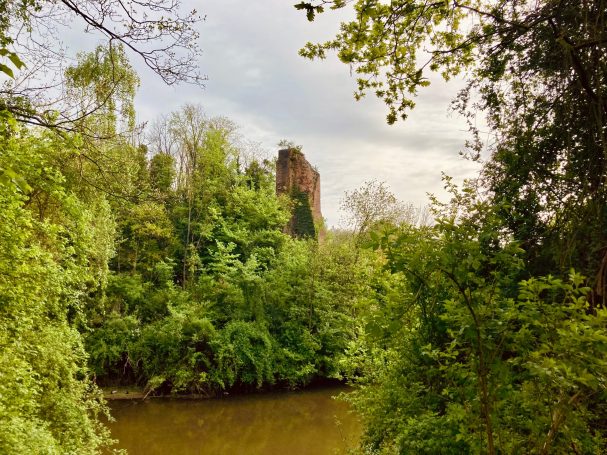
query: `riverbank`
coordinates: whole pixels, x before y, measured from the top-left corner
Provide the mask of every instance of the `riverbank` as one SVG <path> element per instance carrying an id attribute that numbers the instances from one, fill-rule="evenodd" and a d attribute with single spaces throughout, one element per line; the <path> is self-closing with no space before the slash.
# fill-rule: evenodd
<path id="1" fill-rule="evenodd" d="M 146 396 L 146 392 L 144 389 L 136 387 L 118 387 L 114 388 L 108 387 L 102 387 L 101 389 L 103 393 L 104 398 L 109 401 L 114 400 L 123 400 L 144 399 Z"/>
<path id="2" fill-rule="evenodd" d="M 127 386 L 114 386 L 116 387 L 104 386 L 100 387 L 106 400 L 110 401 L 119 400 L 142 400 L 148 398 L 159 398 L 204 399 L 231 396 L 241 396 L 262 394 L 269 393 L 284 393 L 298 391 L 303 391 L 337 387 L 347 387 L 346 382 L 338 379 L 322 378 L 317 378 L 307 384 L 296 388 L 276 385 L 267 385 L 261 388 L 233 388 L 227 391 L 217 394 L 171 393 L 163 393 L 157 390 L 153 391 L 146 390 L 145 388 L 131 385 Z"/>
<path id="3" fill-rule="evenodd" d="M 141 400 L 153 398 L 163 398 L 186 399 L 202 399 L 215 398 L 215 395 L 195 394 L 190 393 L 188 394 L 159 394 L 149 393 L 145 389 L 130 387 L 120 387 L 116 388 L 102 388 L 102 390 L 105 400 L 109 401 L 132 400 Z"/>

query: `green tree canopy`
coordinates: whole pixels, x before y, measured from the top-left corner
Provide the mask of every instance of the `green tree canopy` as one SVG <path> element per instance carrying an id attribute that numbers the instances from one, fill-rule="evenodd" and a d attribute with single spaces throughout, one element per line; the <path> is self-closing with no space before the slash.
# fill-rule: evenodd
<path id="1" fill-rule="evenodd" d="M 17 77 L 18 81 L 6 83 L 0 90 L 0 108 L 7 110 L 19 120 L 33 124 L 62 129 L 73 129 L 73 122 L 81 118 L 82 111 L 66 102 L 63 93 L 66 55 L 60 44 L 62 32 L 67 28 L 81 27 L 83 33 L 93 33 L 102 38 L 102 49 L 115 50 L 114 58 L 90 58 L 81 68 L 81 76 L 121 63 L 121 54 L 125 52 L 139 59 L 168 85 L 184 82 L 202 84 L 205 78 L 199 72 L 196 60 L 199 54 L 197 24 L 203 19 L 196 10 L 183 11 L 180 2 L 171 0 L 126 2 L 122 0 L 112 0 L 101 3 L 93 1 L 2 0 L 0 4 L 0 72 Z M 121 91 L 125 81 L 118 65 L 113 78 L 104 78 L 95 91 L 96 103 L 87 107 L 88 114 L 103 109 L 107 100 L 99 92 Z M 30 69 L 21 76 L 16 69 L 23 68 L 23 63 Z M 72 89 L 78 87 L 78 78 L 72 78 Z"/>
<path id="2" fill-rule="evenodd" d="M 300 54 L 310 58 L 325 58 L 328 51 L 336 51 L 340 60 L 350 66 L 358 76 L 358 97 L 370 92 L 384 100 L 389 108 L 388 123 L 406 117 L 417 91 L 428 84 L 427 71 L 438 71 L 447 79 L 464 71 L 469 84 L 455 99 L 455 107 L 466 116 L 485 115 L 493 139 L 483 146 L 473 125 L 472 157 L 489 156 L 480 181 L 502 210 L 504 224 L 522 244 L 530 261 L 532 273 L 565 272 L 573 265 L 595 280 L 595 297 L 604 299 L 607 267 L 607 223 L 605 182 L 607 178 L 607 62 L 604 56 L 607 47 L 606 22 L 607 7 L 603 1 L 502 1 L 463 0 L 442 2 L 357 0 L 300 2 L 296 7 L 306 11 L 310 20 L 328 8 L 354 8 L 355 18 L 343 24 L 335 39 L 319 44 L 308 43 Z"/>

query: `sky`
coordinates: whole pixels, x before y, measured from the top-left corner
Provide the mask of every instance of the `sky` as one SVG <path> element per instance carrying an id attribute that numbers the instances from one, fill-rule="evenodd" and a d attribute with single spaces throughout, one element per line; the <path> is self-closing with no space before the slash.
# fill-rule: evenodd
<path id="1" fill-rule="evenodd" d="M 348 67 L 332 55 L 325 61 L 309 61 L 299 56 L 298 51 L 308 41 L 322 41 L 332 38 L 338 30 L 340 20 L 347 17 L 342 12 L 321 14 L 313 23 L 307 21 L 304 13 L 293 8 L 294 0 L 208 0 L 204 2 L 185 1 L 184 8 L 195 8 L 207 18 L 198 27 L 202 52 L 199 62 L 200 69 L 208 78 L 203 88 L 191 85 L 167 86 L 138 60 L 132 60 L 143 82 L 135 101 L 139 121 L 152 121 L 161 114 L 176 110 L 185 103 L 199 103 L 209 116 L 226 116 L 238 124 L 242 135 L 248 140 L 260 144 L 268 158 L 276 156 L 280 139 L 288 139 L 301 146 L 306 158 L 320 172 L 322 211 L 328 226 L 340 226 L 343 216 L 338 208 L 345 192 L 354 190 L 369 180 L 384 181 L 400 200 L 420 207 L 428 202 L 428 192 L 445 197 L 440 172 L 445 172 L 458 182 L 477 173 L 479 165 L 460 158 L 468 133 L 464 119 L 449 110 L 450 102 L 464 83 L 456 80 L 445 84 L 439 77 L 431 78 L 432 84 L 421 91 L 416 101 L 417 105 L 406 121 L 390 126 L 386 124 L 387 107 L 372 95 L 357 103 L 352 96 L 357 84 Z"/>

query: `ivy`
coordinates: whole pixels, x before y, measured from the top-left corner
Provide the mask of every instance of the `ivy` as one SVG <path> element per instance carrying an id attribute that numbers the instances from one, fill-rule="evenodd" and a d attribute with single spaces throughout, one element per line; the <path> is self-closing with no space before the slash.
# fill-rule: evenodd
<path id="1" fill-rule="evenodd" d="M 291 223 L 291 228 L 294 235 L 300 238 L 316 238 L 317 234 L 311 207 L 310 206 L 309 197 L 308 193 L 302 191 L 294 187 L 291 192 L 291 197 L 294 202 L 293 217 Z"/>

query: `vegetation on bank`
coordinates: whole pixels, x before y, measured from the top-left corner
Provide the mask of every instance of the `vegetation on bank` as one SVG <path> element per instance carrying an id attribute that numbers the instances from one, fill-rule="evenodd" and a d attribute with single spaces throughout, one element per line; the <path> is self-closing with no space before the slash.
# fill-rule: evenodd
<path id="1" fill-rule="evenodd" d="M 320 44 L 309 43 L 299 53 L 307 58 L 326 58 L 331 51 L 357 75 L 357 100 L 370 92 L 386 102 L 388 124 L 407 117 L 415 94 L 429 85 L 428 71 L 439 72 L 446 80 L 463 73 L 467 84 L 455 99 L 452 107 L 469 121 L 471 136 L 465 155 L 484 164 L 480 176 L 457 190 L 447 178 L 445 184 L 453 196 L 446 206 L 434 201 L 435 226 L 418 230 L 404 225 L 374 235 L 373 246 L 386 255 L 388 271 L 402 279 L 403 289 L 395 300 L 376 301 L 370 308 L 364 342 L 352 347 L 360 356 L 360 389 L 354 401 L 366 422 L 365 448 L 372 453 L 603 453 L 607 450 L 605 297 L 607 293 L 607 122 L 606 4 L 602 1 L 455 1 L 449 2 L 312 0 L 296 4 L 311 19 L 332 9 L 352 9 L 353 19 L 342 24 L 335 38 Z"/>
<path id="2" fill-rule="evenodd" d="M 223 119 L 206 119 L 196 107 L 188 106 L 155 128 L 168 131 L 168 142 L 174 144 L 173 156 L 156 149 L 157 144 L 152 141 L 149 148 L 156 153 L 135 172 L 134 189 L 141 200 L 123 204 L 115 213 L 119 239 L 103 301 L 103 309 L 90 317 L 92 331 L 85 336 L 92 369 L 100 384 L 123 384 L 134 383 L 168 392 L 212 393 L 233 387 L 258 387 L 271 384 L 300 387 L 316 377 L 339 377 L 347 341 L 354 336 L 357 309 L 372 291 L 368 282 L 374 271 L 370 254 L 357 256 L 349 240 L 334 237 L 320 246 L 315 240 L 295 240 L 282 232 L 294 202 L 276 197 L 273 164 L 249 159 L 231 140 L 231 125 Z M 159 185 L 157 175 L 164 176 L 163 185 Z"/>

